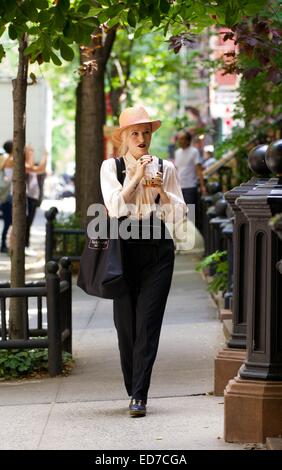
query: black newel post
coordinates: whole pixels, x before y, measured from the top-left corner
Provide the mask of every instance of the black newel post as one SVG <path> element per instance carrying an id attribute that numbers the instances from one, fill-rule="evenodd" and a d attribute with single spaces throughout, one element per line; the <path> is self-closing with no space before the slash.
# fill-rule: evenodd
<path id="1" fill-rule="evenodd" d="M 222 235 L 226 240 L 227 250 L 228 272 L 228 277 L 227 290 L 224 296 L 224 308 L 231 310 L 232 306 L 233 292 L 233 241 L 232 243 L 233 235 L 233 222 L 229 219 L 222 229 Z"/>
<path id="2" fill-rule="evenodd" d="M 54 221 L 58 213 L 58 209 L 56 207 L 52 207 L 47 211 L 45 212 L 46 224 L 45 248 L 45 263 L 46 263 L 52 259 L 53 245 L 54 242 L 53 239 Z"/>
<path id="3" fill-rule="evenodd" d="M 275 380 L 282 380 L 282 302 L 281 275 L 275 267 L 282 257 L 282 242 L 273 232 L 269 224 L 270 218 L 282 211 L 282 176 L 270 179 L 266 184 L 249 192 L 238 200 L 238 204 L 249 221 L 249 261 L 247 307 L 247 360 L 240 370 L 240 377 L 245 378 L 253 378 Z M 266 162 L 273 172 L 282 175 L 282 140 L 274 142 L 270 145 L 266 154 Z"/>
<path id="4" fill-rule="evenodd" d="M 251 190 L 255 187 L 268 181 L 271 172 L 268 168 L 265 162 L 265 155 L 268 145 L 260 145 L 251 150 L 248 157 L 249 168 L 258 176 L 253 176 L 248 182 L 243 183 L 239 186 L 224 194 L 226 199 L 230 205 L 234 213 L 233 246 L 233 264 L 234 268 L 233 277 L 233 297 L 232 318 L 233 326 L 232 333 L 227 345 L 231 348 L 246 349 L 246 330 L 247 308 L 246 302 L 247 282 L 249 269 L 248 252 L 248 240 L 249 234 L 248 219 L 244 213 L 236 203 L 239 197 Z"/>
<path id="5" fill-rule="evenodd" d="M 211 244 L 212 248 L 212 252 L 218 251 L 224 251 L 224 245 L 223 247 L 224 240 L 222 236 L 221 227 L 222 224 L 227 222 L 227 214 L 226 216 L 227 203 L 223 195 L 215 204 L 214 208 L 215 212 L 215 216 L 210 220 L 211 232 L 211 236 L 212 242 Z"/>
<path id="6" fill-rule="evenodd" d="M 61 373 L 62 369 L 62 353 L 60 319 L 60 279 L 57 273 L 59 268 L 57 263 L 53 261 L 49 261 L 46 266 L 47 306 L 48 336 L 48 368 L 51 376 L 55 376 Z"/>
<path id="7" fill-rule="evenodd" d="M 207 183 L 207 187 L 208 195 L 201 197 L 201 216 L 203 220 L 202 224 L 202 228 L 205 245 L 205 256 L 211 253 L 210 246 L 210 223 L 209 225 L 210 217 L 208 211 L 214 203 L 214 195 L 218 193 L 221 189 L 221 188 L 218 182 L 211 182 Z M 211 209 L 211 212 L 214 212 L 214 209 Z M 214 215 L 215 217 L 215 212 Z"/>
<path id="8" fill-rule="evenodd" d="M 282 275 L 277 268 L 282 257 L 282 241 L 271 228 L 270 223 L 274 216 L 282 212 L 282 139 L 269 145 L 266 154 L 266 162 L 271 171 L 279 177 L 269 179 L 267 183 L 255 187 L 237 200 L 237 204 L 249 221 L 247 289 L 245 293 L 247 300 L 247 355 L 245 363 L 240 367 L 238 375 L 227 384 L 224 395 L 225 433 L 225 440 L 229 442 L 265 442 L 267 437 L 279 437 L 282 433 L 282 279 Z"/>
<path id="9" fill-rule="evenodd" d="M 265 161 L 266 145 L 261 145 L 254 148 L 249 155 L 249 165 L 253 172 L 259 175 L 253 177 L 247 182 L 225 193 L 225 198 L 228 202 L 234 216 L 234 222 L 232 240 L 233 257 L 230 253 L 230 237 L 229 240 L 229 263 L 233 263 L 233 277 L 229 271 L 229 288 L 233 283 L 232 308 L 232 332 L 225 348 L 219 351 L 215 359 L 214 386 L 214 391 L 215 395 L 223 395 L 226 386 L 229 380 L 237 376 L 239 369 L 245 360 L 246 350 L 247 299 L 248 287 L 247 283 L 249 270 L 248 247 L 249 234 L 248 219 L 235 202 L 240 196 L 256 186 L 268 180 L 268 176 L 270 172 L 266 165 Z M 226 299 L 226 305 L 228 305 L 230 294 Z M 230 227 L 229 229 L 229 238 L 230 236 Z"/>
<path id="10" fill-rule="evenodd" d="M 272 229 L 278 236 L 281 241 L 282 239 L 282 213 L 280 213 L 272 218 L 270 224 L 270 225 Z M 282 274 L 282 259 L 280 260 L 279 260 L 276 266 L 277 270 Z"/>
<path id="11" fill-rule="evenodd" d="M 61 270 L 60 271 L 60 277 L 61 281 L 67 281 L 69 285 L 68 289 L 64 295 L 63 311 L 61 313 L 63 317 L 63 328 L 69 330 L 69 335 L 65 340 L 63 344 L 63 349 L 72 355 L 72 283 L 71 262 L 68 257 L 64 257 L 60 259 Z"/>
<path id="12" fill-rule="evenodd" d="M 212 204 L 208 209 L 206 213 L 207 223 L 207 237 L 205 240 L 206 255 L 210 255 L 216 251 L 214 244 L 214 240 L 213 235 L 211 224 L 211 220 L 217 216 L 216 212 L 215 205 L 218 200 L 222 199 L 223 195 L 223 193 L 222 192 L 218 192 L 212 196 Z"/>

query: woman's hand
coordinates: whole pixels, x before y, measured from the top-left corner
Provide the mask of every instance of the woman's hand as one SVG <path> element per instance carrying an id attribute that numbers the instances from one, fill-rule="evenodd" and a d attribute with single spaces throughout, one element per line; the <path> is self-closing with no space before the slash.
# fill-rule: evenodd
<path id="1" fill-rule="evenodd" d="M 163 183 L 163 176 L 162 172 L 157 171 L 156 175 L 153 179 L 152 177 L 152 183 L 151 187 L 153 187 L 157 189 L 159 194 L 162 194 L 160 193 L 164 192 Z"/>
<path id="2" fill-rule="evenodd" d="M 163 182 L 163 173 L 158 171 L 156 174 L 157 175 L 153 178 L 152 179 L 152 185 L 151 187 L 155 188 L 160 196 L 161 200 L 163 204 L 169 204 L 170 202 L 170 200 L 167 194 L 164 189 Z"/>
<path id="3" fill-rule="evenodd" d="M 125 203 L 129 203 L 132 202 L 132 199 L 139 185 L 142 178 L 143 178 L 146 165 L 149 164 L 152 160 L 152 156 L 150 155 L 144 155 L 138 159 L 135 172 L 129 183 L 126 187 L 123 188 L 121 193 L 124 199 Z"/>
<path id="4" fill-rule="evenodd" d="M 137 162 L 136 171 L 134 175 L 134 176 L 139 183 L 144 176 L 145 168 L 148 164 L 152 162 L 152 156 L 150 155 L 144 155 L 138 159 Z"/>

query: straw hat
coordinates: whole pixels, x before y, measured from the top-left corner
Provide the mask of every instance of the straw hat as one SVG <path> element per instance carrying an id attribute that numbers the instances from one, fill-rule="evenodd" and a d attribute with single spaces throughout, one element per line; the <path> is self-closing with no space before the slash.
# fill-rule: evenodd
<path id="1" fill-rule="evenodd" d="M 119 119 L 119 123 L 120 127 L 114 130 L 112 136 L 113 140 L 116 145 L 120 145 L 121 141 L 121 134 L 123 130 L 133 125 L 140 124 L 151 123 L 152 127 L 152 132 L 155 132 L 161 125 L 161 120 L 151 120 L 146 110 L 143 106 L 136 106 L 134 107 L 126 108 L 120 115 Z"/>

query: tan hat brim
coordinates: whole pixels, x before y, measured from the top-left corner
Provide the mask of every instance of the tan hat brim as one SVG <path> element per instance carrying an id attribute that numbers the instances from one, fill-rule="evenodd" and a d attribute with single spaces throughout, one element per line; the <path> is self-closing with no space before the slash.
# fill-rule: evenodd
<path id="1" fill-rule="evenodd" d="M 161 121 L 159 120 L 150 121 L 146 120 L 143 120 L 115 129 L 112 134 L 112 138 L 115 144 L 119 145 L 121 142 L 121 133 L 126 129 L 135 125 L 141 124 L 145 124 L 150 123 L 152 126 L 152 132 L 155 132 L 161 125 Z"/>

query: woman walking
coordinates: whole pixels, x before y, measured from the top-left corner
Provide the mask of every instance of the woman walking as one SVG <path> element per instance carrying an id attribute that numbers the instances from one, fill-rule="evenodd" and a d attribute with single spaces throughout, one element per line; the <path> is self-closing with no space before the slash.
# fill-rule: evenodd
<path id="1" fill-rule="evenodd" d="M 12 169 L 13 161 L 13 156 L 12 152 L 13 148 L 13 144 L 12 141 L 6 141 L 3 146 L 6 153 L 1 162 L 0 166 L 0 170 L 3 171 L 5 178 L 10 184 L 9 192 L 5 201 L 2 202 L 1 207 L 3 215 L 3 228 L 1 238 L 1 253 L 8 253 L 7 238 L 8 232 L 10 227 L 12 223 L 12 189 L 13 167 Z"/>
<path id="2" fill-rule="evenodd" d="M 128 292 L 113 301 L 115 326 L 117 330 L 121 364 L 126 390 L 131 399 L 129 407 L 131 417 L 145 416 L 148 393 L 153 365 L 156 357 L 164 312 L 172 278 L 174 263 L 174 243 L 165 225 L 165 221 L 155 217 L 158 207 L 164 219 L 174 212 L 177 206 L 186 212 L 187 210 L 177 178 L 173 163 L 163 160 L 163 171 L 161 171 L 158 157 L 148 155 L 152 134 L 161 126 L 161 121 L 150 119 L 146 110 L 141 105 L 123 110 L 119 118 L 120 127 L 114 131 L 114 140 L 119 147 L 119 154 L 122 155 L 125 167 L 125 177 L 123 185 L 118 181 L 115 159 L 113 158 L 104 161 L 101 168 L 101 187 L 105 205 L 110 217 L 126 217 L 142 232 L 141 228 L 144 223 L 152 229 L 149 238 L 135 237 L 123 238 L 124 270 L 126 279 L 129 287 Z M 161 233 L 158 239 L 153 237 L 154 220 L 160 222 Z"/>

